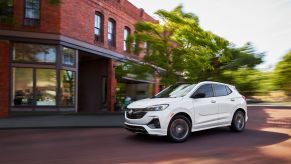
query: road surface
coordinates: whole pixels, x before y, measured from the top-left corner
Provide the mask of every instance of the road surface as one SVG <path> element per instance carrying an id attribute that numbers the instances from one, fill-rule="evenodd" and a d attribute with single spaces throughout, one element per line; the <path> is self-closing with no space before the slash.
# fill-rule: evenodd
<path id="1" fill-rule="evenodd" d="M 162 164 L 175 163 L 179 164 L 184 163 L 233 163 L 237 162 L 252 163 L 291 163 L 291 107 L 249 107 L 249 121 L 244 132 L 240 133 L 233 133 L 227 128 L 219 128 L 193 133 L 191 137 L 184 143 L 178 144 L 170 143 L 163 137 L 138 136 L 126 131 L 122 128 L 106 128 L 50 129 L 36 129 L 0 130 L 0 164 L 86 164 L 117 163 L 155 163 Z"/>

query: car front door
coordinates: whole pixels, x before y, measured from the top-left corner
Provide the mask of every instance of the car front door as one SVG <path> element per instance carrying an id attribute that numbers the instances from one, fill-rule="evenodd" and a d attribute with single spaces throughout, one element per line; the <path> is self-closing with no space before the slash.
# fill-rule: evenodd
<path id="1" fill-rule="evenodd" d="M 209 127 L 214 126 L 217 124 L 217 120 L 219 112 L 218 106 L 215 99 L 214 94 L 213 88 L 211 84 L 204 84 L 197 89 L 191 97 L 193 98 L 193 103 L 194 115 L 195 120 L 194 121 L 194 128 L 197 129 L 201 129 Z"/>

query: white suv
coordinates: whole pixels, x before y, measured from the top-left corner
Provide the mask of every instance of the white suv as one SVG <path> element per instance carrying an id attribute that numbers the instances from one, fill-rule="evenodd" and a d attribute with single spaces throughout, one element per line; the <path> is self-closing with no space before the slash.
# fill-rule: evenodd
<path id="1" fill-rule="evenodd" d="M 124 127 L 128 130 L 133 132 L 153 135 L 166 136 L 174 142 L 182 142 L 186 140 L 191 132 L 218 127 L 229 126 L 231 130 L 238 132 L 244 131 L 245 124 L 248 118 L 247 113 L 247 107 L 245 99 L 235 88 L 234 86 L 216 82 L 206 81 L 195 84 L 184 83 L 176 84 L 165 89 L 152 98 L 136 101 L 128 105 L 125 115 L 125 120 Z"/>

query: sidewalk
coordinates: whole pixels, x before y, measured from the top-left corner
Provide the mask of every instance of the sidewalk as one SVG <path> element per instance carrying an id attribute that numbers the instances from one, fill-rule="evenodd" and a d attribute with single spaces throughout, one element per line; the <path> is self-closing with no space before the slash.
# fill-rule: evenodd
<path id="1" fill-rule="evenodd" d="M 0 129 L 4 129 L 27 128 L 61 128 L 84 127 L 119 127 L 123 126 L 124 118 L 124 114 L 120 113 L 118 114 L 102 114 L 80 115 L 76 114 L 72 115 L 60 115 L 38 116 L 22 116 L 12 117 L 0 119 Z"/>

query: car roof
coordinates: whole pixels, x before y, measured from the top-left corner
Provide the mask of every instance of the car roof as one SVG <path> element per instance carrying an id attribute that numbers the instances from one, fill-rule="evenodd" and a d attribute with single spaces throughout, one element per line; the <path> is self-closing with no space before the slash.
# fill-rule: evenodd
<path id="1" fill-rule="evenodd" d="M 190 84 L 202 84 L 200 85 L 205 84 L 218 84 L 225 85 L 230 87 L 235 88 L 235 86 L 228 84 L 219 82 L 211 81 L 202 81 L 197 83 L 185 82 L 178 82 L 175 84 L 174 85 L 188 84 L 192 85 Z"/>
<path id="2" fill-rule="evenodd" d="M 219 82 L 211 81 L 203 81 L 198 83 L 199 84 L 218 84 L 225 85 L 230 87 L 235 88 L 235 86 L 228 84 Z"/>

